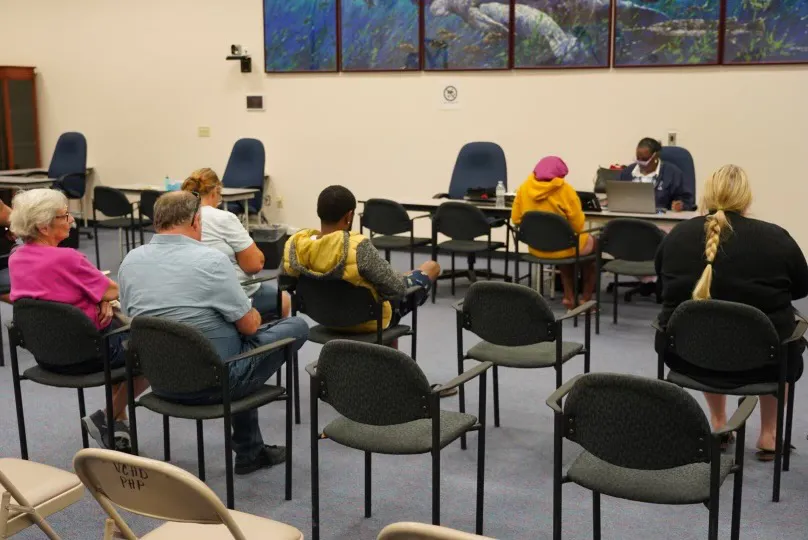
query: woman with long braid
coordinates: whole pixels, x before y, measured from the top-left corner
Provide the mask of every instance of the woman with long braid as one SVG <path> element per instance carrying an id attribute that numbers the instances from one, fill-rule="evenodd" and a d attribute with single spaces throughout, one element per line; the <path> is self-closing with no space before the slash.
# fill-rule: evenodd
<path id="1" fill-rule="evenodd" d="M 751 305 L 763 311 L 771 320 L 782 340 L 789 337 L 795 328 L 793 301 L 808 296 L 808 264 L 798 245 L 784 229 L 776 225 L 747 217 L 752 198 L 747 175 L 739 166 L 727 165 L 717 170 L 705 184 L 702 206 L 709 214 L 680 224 L 666 237 L 657 254 L 656 269 L 663 286 L 663 309 L 659 319 L 663 327 L 678 305 L 689 299 L 702 300 L 712 298 Z M 775 442 L 777 399 L 772 396 L 760 396 L 761 432 L 757 443 L 759 460 L 772 460 Z M 770 367 L 734 373 L 732 377 L 721 380 L 722 387 L 732 388 L 757 382 L 778 381 L 780 367 L 773 362 Z M 669 367 L 696 380 L 702 379 L 715 387 L 716 378 L 723 375 L 687 363 L 675 355 L 667 354 L 664 361 Z M 713 428 L 722 428 L 726 423 L 726 395 L 706 394 Z M 790 344 L 788 381 L 795 381 L 802 375 L 805 341 Z M 658 335 L 657 350 L 665 345 Z"/>

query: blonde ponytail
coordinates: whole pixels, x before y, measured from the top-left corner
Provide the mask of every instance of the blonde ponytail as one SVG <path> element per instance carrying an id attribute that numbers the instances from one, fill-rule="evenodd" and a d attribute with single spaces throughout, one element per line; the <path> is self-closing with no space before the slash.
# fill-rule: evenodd
<path id="1" fill-rule="evenodd" d="M 711 298 L 711 288 L 714 270 L 713 266 L 716 258 L 721 240 L 733 230 L 725 212 L 745 213 L 751 204 L 752 198 L 747 175 L 743 169 L 734 165 L 726 165 L 717 170 L 705 184 L 702 207 L 713 213 L 706 217 L 705 226 L 705 248 L 704 255 L 706 262 L 706 266 L 692 293 L 692 300 L 706 300 Z"/>

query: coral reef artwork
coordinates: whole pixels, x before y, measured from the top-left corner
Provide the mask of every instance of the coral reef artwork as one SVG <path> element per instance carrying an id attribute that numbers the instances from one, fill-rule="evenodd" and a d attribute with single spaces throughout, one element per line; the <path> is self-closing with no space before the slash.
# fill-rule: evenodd
<path id="1" fill-rule="evenodd" d="M 730 64 L 737 63 L 749 64 L 760 63 L 787 63 L 808 62 L 808 0 L 727 0 L 727 12 L 725 32 L 724 63 Z"/>
<path id="2" fill-rule="evenodd" d="M 425 27 L 424 44 L 424 70 L 476 70 L 505 69 L 509 68 L 510 10 L 510 2 L 487 2 L 479 0 L 424 0 L 424 23 Z"/>
<path id="3" fill-rule="evenodd" d="M 721 22 L 721 0 L 658 0 L 654 2 L 643 2 L 639 0 L 617 0 L 614 45 L 614 61 L 616 66 L 641 66 L 710 65 L 719 64 L 719 30 Z"/>
<path id="4" fill-rule="evenodd" d="M 611 0 L 515 0 L 514 48 L 514 67 L 521 68 L 546 67 L 608 67 L 610 52 Z"/>
<path id="5" fill-rule="evenodd" d="M 337 70 L 337 0 L 264 0 L 264 28 L 265 72 L 332 72 Z"/>
<path id="6" fill-rule="evenodd" d="M 419 43 L 420 39 L 419 27 L 420 11 L 420 0 L 341 0 L 341 59 L 342 69 L 348 71 L 354 70 L 369 71 L 416 70 L 420 69 Z"/>

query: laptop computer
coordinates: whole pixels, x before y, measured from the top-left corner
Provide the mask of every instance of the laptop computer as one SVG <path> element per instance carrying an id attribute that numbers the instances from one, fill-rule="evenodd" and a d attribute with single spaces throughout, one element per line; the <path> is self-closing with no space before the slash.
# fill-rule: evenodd
<path id="1" fill-rule="evenodd" d="M 606 186 L 608 199 L 608 210 L 615 212 L 657 214 L 654 183 L 650 183 L 625 181 L 609 181 Z"/>

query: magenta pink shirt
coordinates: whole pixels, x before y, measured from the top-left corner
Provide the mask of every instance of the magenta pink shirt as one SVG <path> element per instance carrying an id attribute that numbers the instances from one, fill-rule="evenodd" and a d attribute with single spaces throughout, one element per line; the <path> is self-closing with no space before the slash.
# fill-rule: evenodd
<path id="1" fill-rule="evenodd" d="M 99 330 L 103 329 L 99 324 L 97 307 L 109 285 L 110 280 L 99 270 L 80 252 L 71 248 L 54 247 L 31 243 L 20 246 L 14 249 L 9 259 L 9 276 L 11 284 L 10 298 L 12 302 L 20 298 L 29 298 L 64 303 L 76 306 L 91 319 Z"/>

